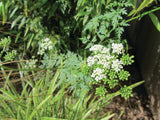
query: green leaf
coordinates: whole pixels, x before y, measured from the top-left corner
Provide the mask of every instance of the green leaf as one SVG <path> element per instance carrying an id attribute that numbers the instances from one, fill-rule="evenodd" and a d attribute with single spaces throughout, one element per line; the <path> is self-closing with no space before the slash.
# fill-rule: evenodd
<path id="1" fill-rule="evenodd" d="M 31 45 L 32 41 L 35 35 L 33 34 L 31 34 L 31 36 L 27 44 L 27 50 Z"/>
<path id="2" fill-rule="evenodd" d="M 69 120 L 67 119 L 63 119 L 50 117 L 42 117 L 43 120 Z"/>
<path id="3" fill-rule="evenodd" d="M 79 8 L 82 4 L 83 0 L 78 0 L 77 4 L 77 8 Z"/>
<path id="4" fill-rule="evenodd" d="M 127 15 L 129 16 L 133 15 L 136 11 L 136 9 L 134 9 Z"/>
<path id="5" fill-rule="evenodd" d="M 62 69 L 58 69 L 56 72 L 56 73 L 51 81 L 50 88 L 49 86 L 48 94 L 52 94 L 54 90 L 55 90 L 57 86 L 55 84 L 60 74 Z"/>
<path id="6" fill-rule="evenodd" d="M 86 11 L 88 12 L 83 11 L 81 13 L 80 11 L 77 15 L 77 17 L 85 16 L 86 15 L 90 15 L 91 13 L 91 11 Z"/>
<path id="7" fill-rule="evenodd" d="M 12 18 L 15 14 L 18 9 L 17 5 L 11 13 L 9 17 Z"/>
<path id="8" fill-rule="evenodd" d="M 11 106 L 7 105 L 6 102 L 2 101 L 1 102 L 0 106 L 4 108 L 4 109 L 8 114 L 9 117 L 11 117 L 15 118 L 15 116 L 11 108 Z"/>
<path id="9" fill-rule="evenodd" d="M 0 88 L 0 90 L 3 94 L 7 95 L 10 99 L 11 100 L 15 100 L 16 98 L 13 94 L 7 91 Z"/>
<path id="10" fill-rule="evenodd" d="M 149 15 L 153 23 L 159 32 L 160 32 L 160 23 L 157 16 L 153 13 L 150 13 Z"/>
<path id="11" fill-rule="evenodd" d="M 107 4 L 109 4 L 111 1 L 112 0 L 107 0 Z"/>
<path id="12" fill-rule="evenodd" d="M 32 97 L 28 97 L 26 101 L 26 105 L 27 107 L 25 115 L 27 116 L 25 116 L 26 120 L 28 120 L 29 117 L 32 110 Z M 32 94 L 28 95 L 31 96 L 31 95 Z"/>
<path id="13" fill-rule="evenodd" d="M 2 7 L 2 11 L 3 21 L 3 26 L 7 20 L 7 16 L 5 10 L 5 1 L 3 0 L 1 4 L 2 4 L 1 7 L 2 5 L 1 9 Z"/>
<path id="14" fill-rule="evenodd" d="M 131 0 L 131 4 L 132 3 L 134 8 L 135 8 L 137 4 L 137 0 Z"/>
<path id="15" fill-rule="evenodd" d="M 11 27 L 12 30 L 17 24 L 17 22 L 21 21 L 20 20 L 23 16 L 24 15 L 20 15 L 12 22 Z"/>
<path id="16" fill-rule="evenodd" d="M 33 116 L 37 113 L 37 110 L 41 108 L 43 104 L 44 104 L 53 96 L 51 95 L 50 95 L 45 99 L 35 108 L 34 109 L 30 116 L 29 116 L 28 120 L 32 120 Z"/>
<path id="17" fill-rule="evenodd" d="M 48 18 L 49 19 L 53 16 L 55 15 L 56 9 L 57 11 L 59 4 L 58 6 L 58 2 L 55 2 L 52 6 L 51 11 L 50 9 Z"/>
<path id="18" fill-rule="evenodd" d="M 140 11 L 149 5 L 154 1 L 152 0 L 144 0 L 141 4 L 137 9 L 135 13 L 133 14 L 135 15 Z"/>
<path id="19" fill-rule="evenodd" d="M 29 31 L 30 27 L 29 25 L 26 25 L 26 28 L 24 34 L 24 38 L 26 36 Z"/>
<path id="20" fill-rule="evenodd" d="M 4 97 L 6 101 L 6 99 L 13 102 L 13 103 L 16 103 L 18 105 L 22 106 L 22 107 L 26 107 L 24 104 L 22 104 L 18 101 L 16 99 L 19 99 L 16 97 L 16 95 L 12 94 L 11 92 L 5 90 L 0 88 L 0 92 L 2 92 L 4 94 L 3 96 L 6 96 Z M 6 97 L 7 96 L 7 97 Z"/>
<path id="21" fill-rule="evenodd" d="M 135 83 L 127 87 L 133 88 L 132 89 L 144 83 L 144 81 L 140 81 L 140 82 Z"/>
<path id="22" fill-rule="evenodd" d="M 27 3 L 28 0 L 24 0 L 24 8 L 25 16 L 28 16 L 28 12 Z"/>
<path id="23" fill-rule="evenodd" d="M 35 97 L 38 95 L 38 91 L 36 86 L 34 89 L 33 87 L 33 96 L 36 96 L 34 97 L 33 98 L 34 106 L 37 107 L 38 105 L 38 97 Z M 40 116 L 39 111 L 36 111 L 37 116 L 37 120 L 40 120 Z"/>
<path id="24" fill-rule="evenodd" d="M 26 18 L 24 17 L 23 17 L 20 24 L 19 23 L 18 29 L 20 30 L 22 27 L 26 22 Z"/>
<path id="25" fill-rule="evenodd" d="M 22 32 L 19 32 L 16 36 L 15 42 L 16 44 Z"/>
<path id="26" fill-rule="evenodd" d="M 102 120 L 109 120 L 116 114 L 112 114 L 107 116 L 106 117 L 101 119 Z"/>

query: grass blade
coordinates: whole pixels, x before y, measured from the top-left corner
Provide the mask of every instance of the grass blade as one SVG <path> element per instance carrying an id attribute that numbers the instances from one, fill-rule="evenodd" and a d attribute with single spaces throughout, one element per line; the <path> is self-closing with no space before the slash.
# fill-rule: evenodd
<path id="1" fill-rule="evenodd" d="M 8 106 L 6 102 L 3 101 L 2 100 L 0 105 L 5 109 L 2 110 L 4 110 L 8 113 L 8 117 L 16 118 L 11 108 L 11 106 Z M 1 117 L 1 119 L 2 119 L 2 118 Z"/>
<path id="2" fill-rule="evenodd" d="M 51 95 L 50 95 L 44 100 L 35 108 L 34 109 L 30 116 L 29 116 L 28 120 L 32 120 L 33 116 L 36 114 L 37 110 L 41 108 L 43 104 L 44 104 L 53 96 Z"/>

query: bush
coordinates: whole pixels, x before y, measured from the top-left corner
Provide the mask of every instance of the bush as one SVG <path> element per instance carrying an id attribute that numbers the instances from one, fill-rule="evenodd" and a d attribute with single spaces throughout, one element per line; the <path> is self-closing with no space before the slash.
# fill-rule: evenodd
<path id="1" fill-rule="evenodd" d="M 129 25 L 124 17 L 128 14 L 126 8 L 133 5 L 126 0 L 112 0 L 114 1 L 98 0 L 91 1 L 81 0 L 57 0 L 53 1 L 49 0 L 37 0 L 31 1 L 23 0 L 2 0 L 0 3 L 0 28 L 2 33 L 0 35 L 1 40 L 0 43 L 0 68 L 1 66 L 3 84 L 0 89 L 1 92 L 0 97 L 2 102 L 0 104 L 0 117 L 6 119 L 72 119 L 74 120 L 79 119 L 109 119 L 114 116 L 110 111 L 102 115 L 100 113 L 105 105 L 107 105 L 111 99 L 118 95 L 120 95 L 126 99 L 132 96 L 132 89 L 143 82 L 138 83 L 130 86 L 125 86 L 116 92 L 107 94 L 106 86 L 108 86 L 112 89 L 117 85 L 121 86 L 118 81 L 128 80 L 129 72 L 124 70 L 122 66 L 129 65 L 133 62 L 132 58 L 134 57 L 128 54 L 128 45 L 126 40 L 122 39 L 122 35 L 124 31 L 124 27 Z M 20 81 L 20 87 L 12 83 L 14 78 L 12 75 L 16 75 L 19 79 L 14 81 Z M 94 88 L 94 84 L 99 84 L 98 88 Z M 100 48 L 95 48 L 97 43 Z M 20 90 L 16 90 L 17 86 Z M 90 52 L 93 52 L 90 57 Z M 109 67 L 106 66 L 108 62 Z"/>

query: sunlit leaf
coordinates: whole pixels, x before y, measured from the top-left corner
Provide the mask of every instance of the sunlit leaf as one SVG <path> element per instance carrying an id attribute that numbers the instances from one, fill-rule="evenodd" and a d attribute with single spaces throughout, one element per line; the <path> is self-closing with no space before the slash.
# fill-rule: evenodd
<path id="1" fill-rule="evenodd" d="M 12 18 L 15 14 L 18 9 L 17 5 L 11 13 L 9 17 Z"/>
<path id="2" fill-rule="evenodd" d="M 5 9 L 5 4 L 4 0 L 3 0 L 1 4 L 2 8 L 1 6 L 2 10 L 3 22 L 3 26 L 7 20 L 7 17 Z"/>
<path id="3" fill-rule="evenodd" d="M 11 27 L 12 30 L 17 24 L 23 16 L 24 15 L 20 15 L 12 22 Z"/>
<path id="4" fill-rule="evenodd" d="M 24 0 L 24 11 L 26 16 L 28 16 L 28 11 L 27 4 L 27 0 Z"/>
<path id="5" fill-rule="evenodd" d="M 150 13 L 149 15 L 153 23 L 157 29 L 159 32 L 160 30 L 160 23 L 157 16 L 153 13 Z"/>
<path id="6" fill-rule="evenodd" d="M 18 29 L 21 29 L 22 27 L 26 22 L 26 18 L 24 16 L 21 20 L 20 25 L 19 23 Z"/>
<path id="7" fill-rule="evenodd" d="M 137 9 L 135 13 L 133 14 L 135 15 L 143 9 L 152 3 L 154 0 L 144 0 L 141 4 Z"/>

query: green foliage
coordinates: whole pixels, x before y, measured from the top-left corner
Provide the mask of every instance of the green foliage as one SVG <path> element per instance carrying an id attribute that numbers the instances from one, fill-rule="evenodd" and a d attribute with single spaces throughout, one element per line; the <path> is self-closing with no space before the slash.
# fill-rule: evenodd
<path id="1" fill-rule="evenodd" d="M 2 49 L 5 50 L 7 46 L 8 48 L 11 43 L 11 39 L 8 35 L 8 38 L 2 38 L 0 42 L 0 48 L 4 48 Z"/>
<path id="2" fill-rule="evenodd" d="M 104 97 L 107 92 L 107 91 L 104 86 L 99 86 L 101 87 L 96 88 L 96 93 L 95 94 L 101 97 Z"/>
<path id="3" fill-rule="evenodd" d="M 80 97 L 83 96 L 84 93 L 88 91 L 89 91 L 89 90 L 91 86 L 91 84 L 90 84 L 92 80 L 90 76 L 86 74 L 84 74 L 84 71 L 82 72 L 82 68 L 84 70 L 83 65 L 84 61 L 83 62 L 82 57 L 75 54 L 71 52 L 69 52 L 65 55 L 64 62 L 64 67 L 60 75 L 60 80 L 66 79 L 65 83 L 69 83 L 71 84 L 70 89 L 70 91 L 74 90 L 75 88 L 77 92 L 76 95 Z"/>
<path id="4" fill-rule="evenodd" d="M 54 73 L 54 76 L 50 76 L 53 71 L 49 70 L 48 69 L 45 73 L 41 72 L 41 76 L 43 74 L 44 75 L 39 78 L 39 80 L 30 86 L 30 82 L 32 82 L 32 79 L 26 80 L 25 81 L 22 87 L 23 87 L 22 91 L 20 92 L 16 91 L 14 86 L 13 85 L 9 79 L 8 81 L 9 87 L 4 88 L 0 88 L 0 92 L 1 92 L 0 96 L 1 100 L 0 106 L 0 118 L 3 119 L 22 119 L 33 120 L 37 119 L 39 120 L 44 118 L 45 119 L 58 119 L 56 120 L 65 119 L 79 120 L 92 119 L 108 119 L 112 118 L 114 114 L 111 114 L 108 112 L 101 114 L 102 109 L 105 105 L 109 104 L 109 100 L 110 100 L 116 96 L 117 94 L 110 97 L 105 98 L 101 99 L 96 99 L 96 96 L 93 97 L 92 94 L 88 95 L 88 93 L 83 93 L 83 97 L 80 99 L 74 96 L 77 90 L 73 90 L 72 96 L 69 96 L 66 90 L 70 84 L 64 84 L 64 82 L 59 81 L 59 76 L 61 73 L 63 69 L 63 62 Z M 22 75 L 24 74 L 23 73 L 27 74 L 27 72 L 25 71 L 21 71 Z M 5 75 L 6 74 L 3 68 L 2 70 L 4 74 Z M 7 79 L 9 77 L 5 76 L 6 78 Z M 65 77 L 63 80 L 65 81 Z M 39 76 L 34 76 L 37 77 Z M 21 78 L 24 79 L 23 77 Z"/>
<path id="5" fill-rule="evenodd" d="M 5 61 L 13 61 L 17 54 L 18 53 L 14 50 L 10 51 L 12 52 L 6 52 L 6 55 L 4 57 Z"/>
<path id="6" fill-rule="evenodd" d="M 133 58 L 134 58 L 133 54 L 132 56 L 129 56 L 129 54 L 123 54 L 121 58 L 122 62 L 123 60 L 124 65 L 129 65 L 133 63 L 134 62 Z"/>
<path id="7" fill-rule="evenodd" d="M 111 89 L 112 89 L 116 86 L 118 85 L 118 80 L 116 79 L 107 79 L 107 82 L 110 88 Z"/>
<path id="8" fill-rule="evenodd" d="M 120 80 L 125 81 L 123 80 L 128 80 L 128 78 L 130 75 L 131 74 L 127 71 L 123 70 L 119 72 L 118 75 Z"/>
<path id="9" fill-rule="evenodd" d="M 160 23 L 158 18 L 154 13 L 150 13 L 149 15 L 153 23 L 157 29 L 159 32 L 160 30 Z"/>
<path id="10" fill-rule="evenodd" d="M 125 99 L 129 99 L 128 98 L 133 96 L 132 92 L 132 88 L 128 87 L 125 85 L 123 85 L 125 86 L 120 89 L 121 93 L 121 96 L 125 98 Z"/>
<path id="11" fill-rule="evenodd" d="M 0 97 L 2 102 L 0 104 L 0 118 L 9 119 L 24 119 L 28 120 L 53 119 L 69 119 L 74 120 L 97 119 L 107 120 L 115 116 L 109 112 L 100 114 L 104 106 L 108 104 L 111 99 L 120 94 L 126 99 L 132 96 L 130 88 L 134 88 L 141 83 L 135 84 L 129 87 L 125 86 L 116 92 L 111 94 L 106 94 L 110 90 L 106 90 L 106 85 L 109 85 L 110 89 L 114 89 L 118 85 L 120 81 L 128 80 L 129 72 L 122 69 L 121 62 L 125 65 L 130 65 L 133 61 L 133 56 L 128 56 L 130 55 L 123 52 L 125 48 L 121 49 L 120 53 L 115 52 L 111 53 L 110 66 L 111 69 L 105 69 L 104 71 L 106 78 L 101 81 L 95 81 L 91 75 L 94 69 L 98 69 L 95 73 L 97 78 L 97 71 L 103 68 L 103 64 L 94 64 L 92 68 L 87 65 L 86 59 L 88 55 L 88 50 L 83 48 L 88 48 L 96 43 L 100 43 L 111 49 L 111 43 L 121 43 L 122 39 L 121 36 L 124 31 L 123 27 L 128 26 L 127 22 L 124 18 L 127 14 L 126 8 L 132 5 L 126 0 L 95 0 L 91 1 L 85 0 L 58 0 L 34 0 L 30 1 L 26 0 L 2 0 L 0 3 L 0 48 L 1 68 L 4 80 L 4 84 L 0 90 Z M 22 89 L 23 90 L 17 91 L 15 85 L 10 80 L 14 70 L 17 71 Z M 13 62 L 17 68 L 8 68 L 2 64 L 8 64 Z M 93 93 L 93 84 L 102 85 L 98 88 L 96 88 L 96 94 Z M 119 67 L 113 66 L 112 62 L 116 63 L 118 58 Z M 97 53 L 93 53 L 92 55 L 101 54 L 101 50 Z M 97 100 L 97 95 L 103 97 Z M 101 59 L 103 59 L 103 53 Z"/>
<path id="12" fill-rule="evenodd" d="M 130 15 L 134 14 L 134 15 L 141 11 L 142 10 L 150 5 L 154 0 L 143 0 L 143 3 L 142 1 L 138 7 L 137 9 L 137 0 L 132 0 L 134 6 L 132 7 L 134 8 L 130 14 Z"/>
<path id="13" fill-rule="evenodd" d="M 88 44 L 87 48 L 92 46 L 95 43 L 110 43 L 112 39 L 116 40 L 117 41 L 121 40 L 121 36 L 124 31 L 123 27 L 128 25 L 125 21 L 122 16 L 127 15 L 127 10 L 124 8 L 132 5 L 128 2 L 124 1 L 112 1 L 106 6 L 105 7 L 103 13 L 95 15 L 92 19 L 88 21 L 84 27 L 83 31 L 82 32 L 82 37 L 81 39 L 84 44 L 88 43 Z"/>
<path id="14" fill-rule="evenodd" d="M 116 71 L 112 70 L 111 69 L 108 75 L 110 80 L 111 79 L 117 78 Z"/>
<path id="15" fill-rule="evenodd" d="M 133 4 L 133 9 L 130 13 L 129 16 L 133 15 L 134 16 L 137 14 L 141 14 L 139 13 L 143 12 L 142 15 L 134 17 L 137 19 L 137 18 L 141 18 L 145 15 L 149 15 L 149 16 L 151 19 L 157 30 L 160 31 L 160 23 L 157 16 L 152 12 L 156 11 L 160 9 L 160 7 L 157 7 L 158 1 L 156 0 L 146 0 L 140 1 L 140 5 L 138 7 L 137 4 L 138 1 L 137 0 L 133 0 L 131 1 Z M 148 7 L 148 9 L 151 5 L 152 6 L 154 7 L 149 9 L 151 10 L 147 11 L 144 12 L 144 9 Z M 155 4 L 156 5 L 153 4 L 154 2 Z"/>
<path id="16" fill-rule="evenodd" d="M 15 50 L 11 50 L 9 49 L 11 42 L 11 38 L 9 37 L 7 38 L 5 38 L 1 39 L 0 44 L 1 49 L 2 47 L 2 51 L 0 53 L 0 57 L 2 61 L 4 58 L 4 61 L 12 61 L 16 58 L 17 54 L 17 51 Z M 2 58 L 3 54 L 5 54 L 4 57 L 3 56 Z"/>

